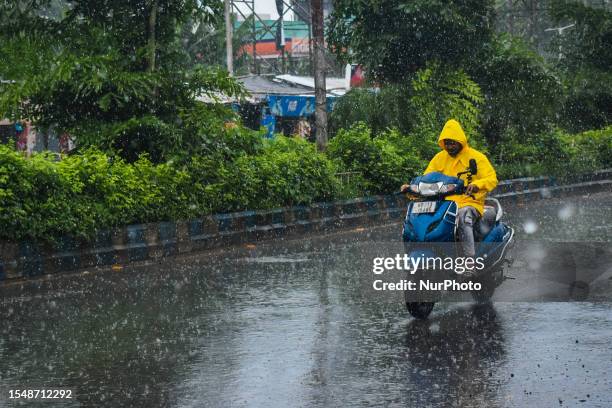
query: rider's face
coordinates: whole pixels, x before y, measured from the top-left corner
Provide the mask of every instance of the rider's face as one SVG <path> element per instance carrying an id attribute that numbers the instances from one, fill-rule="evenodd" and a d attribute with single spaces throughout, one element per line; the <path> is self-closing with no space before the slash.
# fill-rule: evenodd
<path id="1" fill-rule="evenodd" d="M 455 156 L 461 151 L 463 146 L 458 142 L 454 140 L 448 139 L 444 139 L 444 145 L 445 149 L 450 155 L 454 157 Z"/>

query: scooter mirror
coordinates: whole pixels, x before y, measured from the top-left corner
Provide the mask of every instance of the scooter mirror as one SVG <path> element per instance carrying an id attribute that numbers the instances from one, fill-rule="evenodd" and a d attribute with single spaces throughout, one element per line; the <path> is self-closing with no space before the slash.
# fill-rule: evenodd
<path id="1" fill-rule="evenodd" d="M 475 159 L 470 159 L 469 162 L 469 169 L 471 174 L 473 175 L 477 174 L 477 164 Z"/>

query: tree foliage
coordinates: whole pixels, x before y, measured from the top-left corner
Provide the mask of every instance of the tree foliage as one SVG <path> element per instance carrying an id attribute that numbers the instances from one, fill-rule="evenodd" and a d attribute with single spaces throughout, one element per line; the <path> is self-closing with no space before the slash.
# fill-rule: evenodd
<path id="1" fill-rule="evenodd" d="M 612 66 L 612 12 L 605 9 L 592 7 L 575 1 L 555 0 L 551 2 L 550 12 L 554 23 L 560 25 L 574 25 L 565 30 L 562 34 L 557 36 L 552 49 L 561 52 L 561 65 L 568 69 L 593 68 L 604 71 L 609 71 Z"/>
<path id="2" fill-rule="evenodd" d="M 612 12 L 599 8 L 590 7 L 580 3 L 561 0 L 557 0 L 552 3 L 551 14 L 554 21 L 560 25 L 574 25 L 569 28 L 552 43 L 552 50 L 558 53 L 560 58 L 558 62 L 565 75 L 568 94 L 561 113 L 561 119 L 564 126 L 573 131 L 601 128 L 612 123 Z"/>
<path id="3" fill-rule="evenodd" d="M 525 135 L 532 135 L 549 130 L 557 124 L 557 116 L 563 96 L 563 90 L 560 76 L 553 67 L 527 45 L 522 39 L 502 34 L 494 37 L 490 43 L 485 46 L 470 68 L 470 73 L 481 86 L 486 100 L 482 105 L 483 133 L 488 142 L 493 146 L 515 132 Z"/>
<path id="4" fill-rule="evenodd" d="M 418 128 L 431 130 L 438 132 L 449 118 L 453 118 L 459 121 L 467 134 L 472 136 L 478 133 L 480 125 L 480 106 L 483 102 L 483 97 L 479 86 L 462 70 L 445 69 L 440 64 L 432 64 L 418 72 L 412 81 L 413 94 L 410 101 Z"/>
<path id="5" fill-rule="evenodd" d="M 454 0 L 450 1 L 434 0 L 379 0 L 366 2 L 359 0 L 342 0 L 335 2 L 330 24 L 329 42 L 342 59 L 362 64 L 380 80 L 395 82 L 400 81 L 425 66 L 428 62 L 437 61 L 449 66 L 457 68 L 463 67 L 476 50 L 487 42 L 492 33 L 493 13 L 493 2 L 489 0 Z"/>
<path id="6" fill-rule="evenodd" d="M 222 70 L 192 65 L 180 40 L 181 30 L 186 24 L 213 24 L 219 19 L 220 7 L 217 1 L 175 0 L 112 0 L 103 2 L 88 0 L 66 0 L 63 13 L 56 19 L 48 19 L 42 12 L 50 5 L 51 1 L 31 0 L 5 7 L 12 17 L 30 22 L 35 29 L 31 31 L 15 27 L 13 19 L 2 20 L 0 30 L 4 42 L 0 46 L 9 53 L 16 66 L 0 68 L 0 76 L 11 81 L 1 84 L 0 113 L 14 119 L 29 118 L 42 127 L 54 126 L 57 130 L 70 132 L 80 146 L 93 145 L 121 152 L 127 158 L 134 161 L 139 153 L 148 152 L 154 161 L 164 160 L 179 152 L 198 151 L 233 113 L 218 106 L 204 105 L 196 99 L 202 95 L 213 100 L 219 94 L 239 96 L 244 94 L 243 88 Z M 40 51 L 39 66 L 30 69 L 31 61 L 20 61 L 17 52 L 35 56 Z M 185 121 L 191 126 L 182 126 Z"/>
<path id="7" fill-rule="evenodd" d="M 428 66 L 416 72 L 408 83 L 392 84 L 384 85 L 378 92 L 362 89 L 352 90 L 337 103 L 331 118 L 333 129 L 347 129 L 359 122 L 364 122 L 375 136 L 389 129 L 396 129 L 407 138 L 414 138 L 423 146 L 420 152 L 432 152 L 432 147 L 435 151 L 437 137 L 445 122 L 452 117 L 459 121 L 477 146 L 485 147 L 479 136 L 481 121 L 480 110 L 484 100 L 480 87 L 462 70 L 445 69 L 441 64 L 431 63 Z"/>
<path id="8" fill-rule="evenodd" d="M 406 180 L 424 169 L 425 163 L 418 158 L 414 149 L 404 150 L 393 142 L 393 136 L 389 139 L 383 135 L 375 136 L 364 123 L 358 123 L 348 129 L 343 129 L 330 141 L 327 152 L 330 158 L 337 161 L 343 170 L 359 172 L 362 177 L 359 189 L 360 194 L 388 194 L 394 191 Z"/>

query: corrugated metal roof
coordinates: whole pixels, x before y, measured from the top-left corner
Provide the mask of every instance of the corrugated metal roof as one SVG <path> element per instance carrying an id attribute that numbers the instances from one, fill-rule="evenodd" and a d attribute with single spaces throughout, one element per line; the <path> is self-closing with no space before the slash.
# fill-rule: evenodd
<path id="1" fill-rule="evenodd" d="M 272 94 L 285 95 L 307 95 L 315 93 L 312 88 L 295 84 L 293 85 L 284 81 L 274 81 L 274 77 L 260 76 L 248 76 L 237 78 L 254 97 Z"/>
<path id="2" fill-rule="evenodd" d="M 306 87 L 310 89 L 314 89 L 314 78 L 312 77 L 291 75 L 289 74 L 277 75 L 276 78 L 277 79 L 287 83 L 294 84 Z M 343 78 L 326 77 L 326 91 L 338 90 L 346 91 L 347 85 L 347 80 Z"/>
<path id="3" fill-rule="evenodd" d="M 255 98 L 260 98 L 266 95 L 314 95 L 314 77 L 297 76 L 285 74 L 273 77 L 269 76 L 246 76 L 237 78 Z M 345 78 L 331 78 L 326 78 L 326 89 L 330 96 L 342 96 L 347 92 Z"/>
<path id="4" fill-rule="evenodd" d="M 237 80 L 243 84 L 247 91 L 251 94 L 251 98 L 247 98 L 252 102 L 264 99 L 270 95 L 293 95 L 314 96 L 314 79 L 311 77 L 304 77 L 291 75 L 265 76 L 260 76 L 252 75 L 250 76 L 236 77 Z M 328 96 L 342 96 L 346 91 L 344 87 L 345 80 L 342 78 L 326 78 L 326 85 Z M 216 94 L 211 97 L 201 95 L 196 99 L 206 102 L 218 102 L 227 103 L 232 101 L 232 99 L 220 94 Z"/>

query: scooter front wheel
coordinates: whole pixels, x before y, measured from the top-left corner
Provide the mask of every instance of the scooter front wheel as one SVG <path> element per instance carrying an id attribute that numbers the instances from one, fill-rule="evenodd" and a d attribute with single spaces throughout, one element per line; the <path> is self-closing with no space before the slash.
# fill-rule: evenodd
<path id="1" fill-rule="evenodd" d="M 406 306 L 409 313 L 414 317 L 418 319 L 422 319 L 422 320 L 426 319 L 432 311 L 435 304 L 435 302 L 406 302 Z"/>

